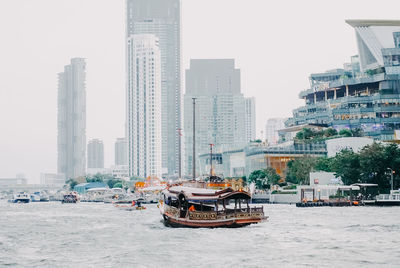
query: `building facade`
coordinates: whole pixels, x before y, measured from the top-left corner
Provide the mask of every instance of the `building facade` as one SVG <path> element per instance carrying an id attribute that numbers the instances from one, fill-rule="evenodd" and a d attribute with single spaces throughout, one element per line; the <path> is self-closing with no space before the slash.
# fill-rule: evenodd
<path id="1" fill-rule="evenodd" d="M 246 142 L 248 142 L 252 141 L 256 139 L 256 127 L 255 102 L 255 98 L 253 97 L 248 97 L 250 98 L 245 98 L 245 124 L 246 138 Z"/>
<path id="2" fill-rule="evenodd" d="M 149 34 L 142 34 L 140 35 L 133 35 L 127 39 L 127 55 L 128 59 L 127 66 L 128 73 L 127 96 L 127 134 L 129 176 L 137 176 L 141 177 L 156 176 L 161 177 L 162 173 L 162 149 L 161 130 L 162 126 L 161 105 L 161 57 L 158 39 L 155 35 Z"/>
<path id="3" fill-rule="evenodd" d="M 5 186 L 16 185 L 26 185 L 27 183 L 27 179 L 25 178 L 0 178 L 0 186 L 5 187 Z"/>
<path id="4" fill-rule="evenodd" d="M 180 0 L 127 0 L 126 21 L 126 27 L 127 39 L 132 35 L 141 34 L 154 34 L 159 40 L 159 46 L 161 53 L 161 99 L 162 121 L 162 161 L 163 173 L 168 174 L 177 174 L 179 167 L 179 136 L 178 129 L 182 129 L 182 123 L 181 104 L 182 100 L 181 85 L 181 51 L 180 46 L 181 42 L 180 31 Z"/>
<path id="5" fill-rule="evenodd" d="M 47 185 L 57 185 L 61 186 L 65 184 L 65 178 L 63 174 L 49 173 L 41 173 L 40 176 L 40 184 Z"/>
<path id="6" fill-rule="evenodd" d="M 127 145 L 126 138 L 117 138 L 114 149 L 115 149 L 115 157 L 114 162 L 116 166 L 123 165 L 127 165 Z"/>
<path id="7" fill-rule="evenodd" d="M 245 99 L 241 93 L 240 80 L 240 70 L 235 68 L 233 59 L 197 59 L 190 61 L 190 69 L 186 70 L 186 92 L 184 98 L 184 105 L 185 113 L 184 120 L 185 158 L 186 174 L 192 174 L 193 146 L 193 107 L 192 103 L 194 98 L 196 98 L 196 116 L 195 120 L 196 124 L 196 156 L 209 152 L 209 144 L 214 144 L 215 153 L 242 146 L 246 143 Z"/>
<path id="8" fill-rule="evenodd" d="M 393 140 L 395 131 L 400 129 L 400 21 L 368 20 L 348 20 L 347 23 L 355 29 L 358 51 L 358 55 L 352 57 L 351 62 L 344 65 L 343 69 L 330 70 L 323 73 L 311 74 L 310 79 L 310 89 L 301 92 L 299 96 L 305 101 L 305 106 L 293 110 L 293 117 L 286 122 L 286 126 L 292 126 L 313 123 L 326 124 L 339 130 L 344 129 L 362 129 L 365 135 L 380 140 Z"/>
<path id="9" fill-rule="evenodd" d="M 73 178 L 85 175 L 86 167 L 86 92 L 85 79 L 86 75 L 85 70 L 86 64 L 84 58 L 73 58 L 70 65 L 66 65 L 63 72 L 58 74 L 58 133 L 57 142 L 58 160 L 57 164 L 58 168 L 58 174 L 64 174 L 66 179 Z"/>
<path id="10" fill-rule="evenodd" d="M 119 179 L 123 179 L 129 181 L 129 170 L 127 165 L 114 165 L 116 166 L 111 166 L 110 171 L 111 175 L 115 178 Z"/>
<path id="11" fill-rule="evenodd" d="M 87 148 L 87 163 L 88 163 L 87 167 L 88 169 L 95 168 L 104 168 L 104 150 L 103 141 L 102 141 L 98 139 L 90 139 Z"/>

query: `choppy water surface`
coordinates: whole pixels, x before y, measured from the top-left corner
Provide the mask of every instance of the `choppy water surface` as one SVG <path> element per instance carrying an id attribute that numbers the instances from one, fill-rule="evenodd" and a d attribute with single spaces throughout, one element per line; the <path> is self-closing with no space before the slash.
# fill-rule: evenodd
<path id="1" fill-rule="evenodd" d="M 346 267 L 400 267 L 400 207 L 379 208 L 371 207 L 356 207 L 334 208 L 330 207 L 300 208 L 288 205 L 264 205 L 265 210 L 270 217 L 269 222 L 236 229 L 175 229 L 166 227 L 160 222 L 161 218 L 156 205 L 147 205 L 148 209 L 143 211 L 121 211 L 109 204 L 93 203 L 63 204 L 54 202 L 46 203 L 14 204 L 0 202 L 0 265 L 28 267 L 42 266 L 49 267 L 201 267 L 225 267 L 229 266 L 248 267 L 337 267 L 346 265 Z"/>

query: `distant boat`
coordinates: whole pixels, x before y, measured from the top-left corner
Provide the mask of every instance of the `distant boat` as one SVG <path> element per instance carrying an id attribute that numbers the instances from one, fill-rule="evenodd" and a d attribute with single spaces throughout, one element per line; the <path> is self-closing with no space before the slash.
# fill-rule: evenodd
<path id="1" fill-rule="evenodd" d="M 249 204 L 251 198 L 250 194 L 244 191 L 235 191 L 231 188 L 227 188 L 220 190 L 180 186 L 173 186 L 162 191 L 162 199 L 160 200 L 159 207 L 164 220 L 164 225 L 172 227 L 190 227 L 194 228 L 205 227 L 209 228 L 224 227 L 241 227 L 265 221 L 268 217 L 264 215 L 263 207 L 250 207 Z"/>
<path id="2" fill-rule="evenodd" d="M 46 192 L 42 191 L 42 193 L 41 191 L 39 195 L 40 197 L 40 202 L 49 202 L 49 196 Z"/>
<path id="3" fill-rule="evenodd" d="M 75 192 L 70 192 L 63 195 L 63 200 L 60 202 L 65 203 L 75 203 L 79 202 L 79 195 Z"/>
<path id="4" fill-rule="evenodd" d="M 40 194 L 39 192 L 35 192 L 31 194 L 30 193 L 30 198 L 31 202 L 40 202 Z"/>
<path id="5" fill-rule="evenodd" d="M 142 205 L 142 203 L 145 201 L 141 198 L 134 200 L 122 200 L 113 202 L 113 206 L 119 209 L 124 210 L 130 211 L 135 210 L 143 210 L 147 208 Z"/>
<path id="6" fill-rule="evenodd" d="M 19 192 L 21 193 L 18 193 L 14 195 L 12 200 L 10 201 L 13 203 L 29 203 L 30 201 L 30 197 L 28 193 L 24 192 Z"/>
<path id="7" fill-rule="evenodd" d="M 121 200 L 125 200 L 128 195 L 126 191 L 124 189 L 120 188 L 111 188 L 113 189 L 109 189 L 104 193 L 103 202 L 106 203 L 112 203 L 115 201 Z"/>

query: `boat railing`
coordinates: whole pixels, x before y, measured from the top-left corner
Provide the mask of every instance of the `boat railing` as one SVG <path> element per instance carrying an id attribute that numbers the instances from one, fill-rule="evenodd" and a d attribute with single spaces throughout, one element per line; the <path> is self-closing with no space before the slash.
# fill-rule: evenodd
<path id="1" fill-rule="evenodd" d="M 240 212 L 246 212 L 250 213 L 257 212 L 263 212 L 263 206 L 259 206 L 261 207 L 245 207 L 233 209 L 227 209 L 226 211 L 228 214 Z"/>
<path id="2" fill-rule="evenodd" d="M 238 218 L 257 216 L 262 216 L 264 212 L 263 213 L 263 208 L 262 206 L 260 207 L 249 207 L 243 208 L 229 209 L 217 211 L 189 211 L 189 219 L 194 220 L 212 220 L 216 219 L 233 218 L 233 217 Z"/>
<path id="3" fill-rule="evenodd" d="M 377 196 L 377 200 L 400 200 L 400 195 L 396 194 L 391 195 L 389 194 L 381 194 Z"/>

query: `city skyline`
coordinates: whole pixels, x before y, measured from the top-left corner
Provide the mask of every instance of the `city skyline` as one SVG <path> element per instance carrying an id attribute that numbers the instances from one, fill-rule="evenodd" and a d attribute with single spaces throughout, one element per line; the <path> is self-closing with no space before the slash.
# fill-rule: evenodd
<path id="1" fill-rule="evenodd" d="M 3 1 L 1 5 L 1 29 L 4 34 L 4 48 L 1 53 L 3 61 L 0 68 L 4 78 L 0 83 L 2 115 L 0 121 L 4 128 L 2 134 L 7 143 L 2 142 L 0 160 L 4 164 L 0 176 L 12 176 L 23 171 L 31 183 L 38 180 L 40 172 L 54 172 L 56 165 L 56 118 L 55 114 L 56 82 L 54 75 L 68 59 L 77 56 L 86 58 L 88 65 L 88 116 L 87 137 L 99 137 L 105 141 L 106 151 L 111 153 L 106 158 L 106 167 L 113 161 L 112 149 L 114 138 L 124 136 L 124 109 L 122 105 L 124 96 L 124 4 L 96 1 L 97 11 L 91 15 L 91 20 L 87 21 L 87 12 L 91 12 L 94 2 L 68 1 L 47 1 L 23 2 Z M 270 7 L 260 1 L 254 1 L 248 12 L 244 7 L 249 4 L 244 1 L 202 1 L 201 3 L 182 1 L 183 69 L 187 68 L 189 58 L 235 58 L 237 65 L 242 71 L 242 86 L 245 96 L 255 96 L 257 105 L 257 137 L 264 128 L 267 117 L 290 116 L 293 109 L 301 105 L 297 94 L 308 87 L 308 78 L 311 73 L 339 67 L 351 56 L 356 54 L 356 44 L 352 28 L 345 24 L 344 20 L 350 18 L 368 18 L 391 19 L 396 18 L 396 9 L 387 10 L 384 6 L 365 1 L 346 2 L 346 9 L 337 9 L 335 15 L 325 13 L 323 4 L 316 1 L 301 3 L 286 1 Z M 290 12 L 279 28 L 271 23 L 279 18 L 272 13 L 288 14 L 286 7 L 289 2 L 294 9 L 302 7 L 303 12 L 298 15 Z M 206 9 L 209 20 L 203 24 L 197 23 Z M 287 98 L 285 105 L 272 99 Z M 219 21 L 219 12 L 224 12 L 224 20 Z M 326 40 L 345 40 L 345 42 L 326 42 Z M 224 7 L 230 4 L 230 12 L 226 13 Z M 258 29 L 261 35 L 249 34 Z M 243 20 L 234 20 L 243 13 Z M 253 40 L 252 45 L 246 44 L 245 40 Z M 395 6 L 398 2 L 384 1 Z M 214 39 L 219 42 L 201 42 Z M 254 27 L 253 31 L 247 31 L 247 27 Z M 259 15 L 268 13 L 270 18 Z M 294 47 L 293 40 L 300 40 Z M 103 42 L 106 33 L 108 42 Z M 319 18 L 321 23 L 314 24 Z M 114 118 L 123 118 L 119 122 Z M 285 50 L 292 52 L 285 55 Z M 289 74 L 292 79 L 285 79 Z M 274 57 L 272 52 L 280 55 Z M 257 13 L 251 15 L 250 10 Z"/>

